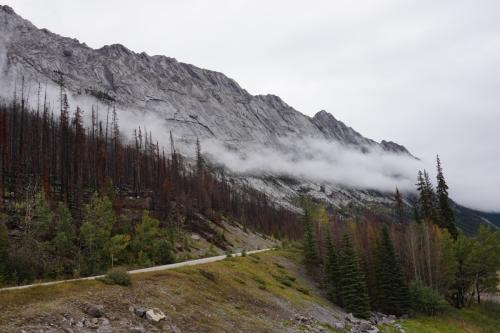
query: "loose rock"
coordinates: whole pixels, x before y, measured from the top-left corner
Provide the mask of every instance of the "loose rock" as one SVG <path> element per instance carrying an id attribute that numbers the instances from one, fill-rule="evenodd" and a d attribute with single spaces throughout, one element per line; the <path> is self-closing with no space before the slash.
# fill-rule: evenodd
<path id="1" fill-rule="evenodd" d="M 99 318 L 103 316 L 104 314 L 104 309 L 102 305 L 86 304 L 84 307 L 83 311 L 88 315 L 95 318 Z"/>
<path id="2" fill-rule="evenodd" d="M 146 312 L 146 318 L 151 321 L 154 322 L 158 322 L 162 320 L 166 319 L 166 317 L 164 313 L 160 310 L 158 308 L 154 308 L 147 311 Z"/>
<path id="3" fill-rule="evenodd" d="M 134 308 L 134 313 L 138 316 L 142 318 L 145 317 L 147 310 L 144 308 L 138 307 L 140 308 Z"/>

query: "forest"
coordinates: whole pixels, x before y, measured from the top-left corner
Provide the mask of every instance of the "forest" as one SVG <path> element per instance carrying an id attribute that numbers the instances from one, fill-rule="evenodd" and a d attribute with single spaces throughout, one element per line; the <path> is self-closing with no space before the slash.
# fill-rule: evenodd
<path id="1" fill-rule="evenodd" d="M 199 141 L 192 145 L 197 157 L 191 162 L 187 161 L 176 147 L 172 135 L 168 154 L 153 138 L 152 133 L 140 128 L 134 131 L 132 140 L 120 132 L 117 111 L 108 104 L 103 116 L 94 106 L 90 111 L 90 126 L 84 126 L 83 111 L 77 106 L 72 112 L 62 85 L 56 112 L 38 90 L 38 104 L 34 107 L 29 106 L 23 91 L 10 102 L 0 104 L 0 284 L 19 284 L 41 279 L 86 276 L 102 272 L 115 265 L 144 266 L 169 263 L 175 260 L 175 245 L 182 242 L 186 230 L 204 229 L 199 215 L 219 224 L 223 219 L 238 221 L 246 228 L 277 237 L 298 238 L 302 232 L 302 225 L 296 214 L 275 205 L 263 194 L 246 186 L 230 184 L 223 171 L 210 167 L 203 159 Z M 222 233 L 210 241 L 223 248 L 225 244 Z"/>
<path id="2" fill-rule="evenodd" d="M 304 262 L 310 274 L 320 278 L 320 283 L 331 301 L 360 318 L 368 318 L 372 310 L 399 316 L 419 313 L 432 316 L 442 313 L 450 304 L 458 309 L 481 303 L 481 295 L 496 292 L 499 281 L 497 272 L 500 268 L 500 233 L 482 224 L 477 235 L 467 236 L 455 226 L 455 219 L 448 195 L 448 190 L 439 157 L 437 157 L 437 185 L 435 190 L 427 171 L 419 172 L 417 179 L 418 200 L 413 206 L 405 204 L 402 194 L 396 189 L 393 201 L 393 215 L 396 220 L 389 224 L 368 211 L 365 217 L 345 220 L 332 217 L 323 206 L 304 199 L 304 230 L 303 250 Z"/>

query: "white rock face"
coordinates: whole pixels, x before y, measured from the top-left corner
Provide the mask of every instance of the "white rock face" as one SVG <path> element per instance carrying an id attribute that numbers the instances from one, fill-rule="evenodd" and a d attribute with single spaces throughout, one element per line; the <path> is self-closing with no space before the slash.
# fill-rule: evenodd
<path id="1" fill-rule="evenodd" d="M 379 143 L 366 138 L 325 111 L 321 111 L 311 118 L 299 112 L 274 95 L 262 95 L 252 96 L 232 79 L 221 73 L 199 68 L 164 56 L 150 56 L 145 53 L 136 53 L 119 44 L 114 44 L 97 49 L 93 49 L 75 39 L 66 38 L 37 27 L 19 16 L 9 6 L 0 6 L 0 73 L 3 78 L 20 81 L 23 76 L 28 83 L 54 84 L 63 76 L 65 88 L 75 96 L 92 97 L 98 96 L 102 99 L 115 102 L 118 111 L 126 109 L 137 110 L 142 117 L 153 115 L 159 119 L 165 132 L 172 131 L 175 137 L 191 143 L 195 139 L 214 139 L 237 149 L 250 144 L 261 144 L 279 148 L 281 139 L 317 138 L 335 142 L 364 151 L 372 148 L 411 156 L 405 147 L 392 142 L 383 141 Z M 320 188 L 316 183 L 289 184 L 246 177 L 247 181 L 275 196 L 285 200 L 298 194 L 304 184 L 309 188 Z M 312 191 L 316 196 L 325 196 L 327 200 L 341 203 L 365 196 L 363 191 L 331 187 L 328 198 L 319 191 Z M 384 196 L 370 194 L 366 197 L 384 200 Z M 12 92 L 0 91 L 5 96 Z"/>

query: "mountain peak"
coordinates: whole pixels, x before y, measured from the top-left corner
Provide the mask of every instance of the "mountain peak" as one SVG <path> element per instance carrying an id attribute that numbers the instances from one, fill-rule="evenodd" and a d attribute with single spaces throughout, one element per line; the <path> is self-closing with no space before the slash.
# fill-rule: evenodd
<path id="1" fill-rule="evenodd" d="M 0 5 L 0 9 L 7 13 L 7 14 L 16 15 L 17 15 L 13 9 L 13 8 L 7 5 Z"/>

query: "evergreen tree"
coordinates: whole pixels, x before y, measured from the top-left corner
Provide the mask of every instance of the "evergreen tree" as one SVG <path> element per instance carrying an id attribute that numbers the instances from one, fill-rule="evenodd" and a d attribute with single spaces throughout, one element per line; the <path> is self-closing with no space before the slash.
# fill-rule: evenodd
<path id="1" fill-rule="evenodd" d="M 311 271 L 316 267 L 319 262 L 318 258 L 317 249 L 315 238 L 314 225 L 314 216 L 312 204 L 308 199 L 305 199 L 303 204 L 304 214 L 304 241 L 303 245 L 304 255 L 304 261 L 307 268 Z"/>
<path id="2" fill-rule="evenodd" d="M 356 317 L 363 318 L 368 318 L 370 309 L 369 301 L 365 277 L 359 266 L 359 261 L 352 245 L 349 235 L 345 233 L 342 239 L 342 250 L 339 258 L 340 286 L 340 293 L 342 300 L 342 304 L 346 311 L 353 313 Z"/>
<path id="3" fill-rule="evenodd" d="M 80 229 L 80 234 L 84 249 L 86 269 L 89 274 L 93 273 L 97 270 L 100 270 L 107 266 L 109 253 L 109 248 L 112 228 L 116 221 L 116 217 L 111 202 L 106 196 L 101 198 L 95 192 L 89 204 L 85 205 L 85 214 L 84 222 Z"/>
<path id="4" fill-rule="evenodd" d="M 386 227 L 384 227 L 381 232 L 381 236 L 377 243 L 375 267 L 376 277 L 376 304 L 380 311 L 387 314 L 401 315 L 407 312 L 409 307 L 409 298 L 408 287 L 405 280 L 402 267 Z"/>
<path id="5" fill-rule="evenodd" d="M 417 184 L 416 184 L 419 195 L 419 200 L 420 216 L 425 220 L 431 221 L 435 221 L 436 214 L 435 213 L 435 195 L 433 187 L 428 174 L 426 170 L 418 172 Z"/>
<path id="6" fill-rule="evenodd" d="M 397 221 L 401 224 L 404 220 L 405 210 L 403 199 L 403 198 L 398 188 L 396 186 L 396 191 L 394 197 L 394 209 Z"/>
<path id="7" fill-rule="evenodd" d="M 438 208 L 439 215 L 437 223 L 440 227 L 448 229 L 449 233 L 456 239 L 458 235 L 457 227 L 456 227 L 454 214 L 450 204 L 448 193 L 448 186 L 445 180 L 439 156 L 437 156 L 437 186 L 436 190 L 438 203 Z"/>
<path id="8" fill-rule="evenodd" d="M 331 240 L 330 234 L 328 232 L 326 239 L 326 243 L 325 247 L 326 253 L 324 265 L 325 273 L 325 281 L 327 292 L 328 298 L 338 304 L 340 303 L 339 286 L 339 271 L 337 253 L 335 248 Z"/>
<path id="9" fill-rule="evenodd" d="M 157 263 L 162 265 L 174 263 L 175 262 L 175 258 L 173 254 L 173 250 L 170 241 L 168 241 L 167 235 L 163 235 L 165 236 L 159 240 L 158 243 L 158 247 L 157 260 L 156 258 Z"/>
<path id="10" fill-rule="evenodd" d="M 53 221 L 53 215 L 43 192 L 37 192 L 34 197 L 34 220 L 32 224 L 33 231 L 33 235 L 37 240 L 42 241 L 46 241 L 50 239 L 54 234 Z"/>
<path id="11" fill-rule="evenodd" d="M 198 137 L 196 140 L 196 172 L 199 178 L 201 175 L 201 173 L 203 169 L 203 159 L 201 151 L 201 145 L 199 139 Z"/>
<path id="12" fill-rule="evenodd" d="M 135 237 L 133 243 L 133 248 L 138 258 L 138 262 L 143 265 L 149 265 L 154 264 L 159 251 L 159 244 L 158 240 L 160 235 L 159 222 L 158 220 L 150 216 L 148 211 L 144 211 L 141 223 L 136 226 L 135 233 Z"/>
<path id="13" fill-rule="evenodd" d="M 53 215 L 53 219 L 55 227 L 55 235 L 50 242 L 53 250 L 54 257 L 56 258 L 56 270 L 60 273 L 71 273 L 72 269 L 74 266 L 74 257 L 76 253 L 76 235 L 71 213 L 64 203 L 60 202 L 58 205 Z"/>
<path id="14" fill-rule="evenodd" d="M 115 261 L 119 260 L 121 256 L 125 253 L 125 251 L 129 244 L 131 238 L 130 235 L 124 234 L 120 234 L 113 236 L 110 240 L 110 244 L 109 249 L 111 261 L 111 267 L 115 267 L 114 266 Z"/>
<path id="15" fill-rule="evenodd" d="M 6 216 L 0 213 L 0 285 L 8 279 L 7 275 L 8 273 L 8 257 L 9 243 L 8 230 L 6 225 L 4 221 Z"/>

